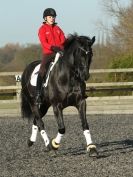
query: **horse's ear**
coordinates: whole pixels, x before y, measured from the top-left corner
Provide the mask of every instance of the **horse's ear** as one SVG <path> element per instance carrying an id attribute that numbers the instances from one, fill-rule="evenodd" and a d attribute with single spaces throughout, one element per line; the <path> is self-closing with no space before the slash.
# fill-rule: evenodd
<path id="1" fill-rule="evenodd" d="M 92 46 L 95 41 L 95 36 L 93 36 L 91 40 L 91 44 Z"/>

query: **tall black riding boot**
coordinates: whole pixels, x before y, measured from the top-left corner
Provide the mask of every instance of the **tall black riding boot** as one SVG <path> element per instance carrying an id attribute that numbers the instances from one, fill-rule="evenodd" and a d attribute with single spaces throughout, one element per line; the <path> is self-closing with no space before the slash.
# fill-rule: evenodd
<path id="1" fill-rule="evenodd" d="M 36 105 L 40 105 L 41 103 L 41 92 L 42 82 L 42 78 L 39 72 L 37 79 L 36 93 L 35 103 Z"/>

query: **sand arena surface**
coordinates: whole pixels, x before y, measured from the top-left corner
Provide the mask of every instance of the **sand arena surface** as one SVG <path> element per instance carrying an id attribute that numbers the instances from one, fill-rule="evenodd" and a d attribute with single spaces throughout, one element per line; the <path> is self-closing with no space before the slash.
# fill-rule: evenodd
<path id="1" fill-rule="evenodd" d="M 91 134 L 94 141 L 97 145 L 99 153 L 99 158 L 95 159 L 89 157 L 85 149 L 86 145 L 85 139 L 82 131 L 80 119 L 76 116 L 64 116 L 64 119 L 66 127 L 66 133 L 63 139 L 59 150 L 55 153 L 54 151 L 48 152 L 39 133 L 38 136 L 37 141 L 30 149 L 27 145 L 27 140 L 30 136 L 31 130 L 31 123 L 28 123 L 28 121 L 16 117 L 14 118 L 6 117 L 8 118 L 0 118 L 0 177 L 57 177 L 126 177 L 133 177 L 133 115 L 92 115 L 87 117 L 88 121 L 90 125 Z M 57 130 L 57 125 L 55 119 L 51 116 L 46 116 L 45 120 L 45 124 L 48 135 L 52 138 L 56 136 Z"/>

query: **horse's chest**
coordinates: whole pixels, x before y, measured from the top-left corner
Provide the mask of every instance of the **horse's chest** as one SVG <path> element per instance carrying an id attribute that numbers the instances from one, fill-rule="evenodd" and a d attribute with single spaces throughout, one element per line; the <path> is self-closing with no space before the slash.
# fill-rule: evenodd
<path id="1" fill-rule="evenodd" d="M 69 104 L 74 103 L 81 99 L 82 98 L 82 94 L 81 87 L 77 86 L 76 87 L 72 87 L 67 96 L 67 103 Z"/>
<path id="2" fill-rule="evenodd" d="M 76 94 L 80 94 L 82 91 L 81 87 L 79 86 L 81 85 L 76 85 L 78 86 L 72 86 L 70 89 L 70 93 Z"/>

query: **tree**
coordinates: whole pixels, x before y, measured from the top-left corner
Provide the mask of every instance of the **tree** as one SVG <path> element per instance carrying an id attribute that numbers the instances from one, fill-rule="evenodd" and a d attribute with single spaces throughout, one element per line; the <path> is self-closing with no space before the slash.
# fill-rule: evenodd
<path id="1" fill-rule="evenodd" d="M 26 46 L 22 46 L 17 49 L 14 55 L 12 60 L 2 67 L 1 71 L 23 71 L 26 66 L 30 63 L 35 60 L 37 60 L 41 59 L 41 50 L 40 45 L 30 44 Z"/>
<path id="2" fill-rule="evenodd" d="M 2 48 L 0 48 L 0 63 L 3 64 L 3 65 L 8 63 L 12 61 L 14 58 L 16 51 L 19 50 L 20 47 L 19 44 L 7 44 Z"/>
<path id="3" fill-rule="evenodd" d="M 115 17 L 115 18 L 117 22 L 112 27 L 112 31 L 111 29 L 112 35 L 112 42 L 114 45 L 119 47 L 119 48 L 123 53 L 126 52 L 132 51 L 133 45 L 133 0 L 130 0 L 130 4 L 128 6 L 124 7 L 121 5 L 120 0 L 110 0 L 106 1 L 104 0 L 103 3 L 104 6 L 109 15 Z"/>

